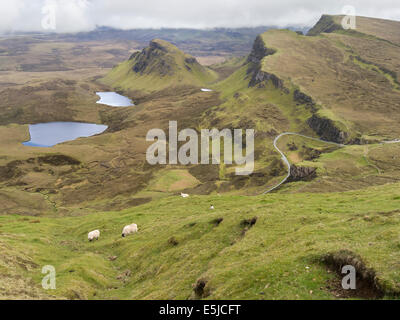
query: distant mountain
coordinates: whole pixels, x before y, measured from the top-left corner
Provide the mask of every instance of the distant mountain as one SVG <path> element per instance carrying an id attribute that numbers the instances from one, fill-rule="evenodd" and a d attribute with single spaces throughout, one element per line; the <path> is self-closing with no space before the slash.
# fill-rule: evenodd
<path id="1" fill-rule="evenodd" d="M 356 22 L 356 29 L 354 30 L 346 31 L 355 34 L 355 33 L 368 35 L 376 37 L 385 40 L 400 46 L 400 21 L 394 21 L 382 19 L 363 17 L 357 17 Z M 330 15 L 323 15 L 314 27 L 310 29 L 307 35 L 312 36 L 320 35 L 322 33 L 328 33 L 344 31 L 341 22 L 345 16 L 339 15 L 334 16 Z"/>
<path id="2" fill-rule="evenodd" d="M 200 29 L 174 29 L 170 28 L 156 29 L 140 29 L 124 30 L 106 27 L 99 27 L 93 31 L 70 34 L 60 34 L 42 35 L 42 37 L 50 38 L 62 41 L 79 41 L 83 42 L 90 41 L 121 40 L 133 41 L 138 42 L 143 49 L 152 39 L 163 39 L 175 45 L 184 51 L 196 56 L 213 55 L 219 52 L 223 55 L 242 56 L 247 55 L 256 36 L 270 29 L 277 28 L 273 26 L 261 26 L 252 28 L 219 28 L 202 30 Z M 289 27 L 290 30 L 307 32 L 309 28 L 299 27 Z"/>
<path id="3" fill-rule="evenodd" d="M 213 71 L 199 64 L 193 56 L 186 54 L 175 46 L 168 42 L 160 39 L 155 39 L 150 42 L 149 46 L 141 51 L 135 53 L 126 61 L 115 67 L 103 80 L 104 83 L 123 90 L 132 89 L 146 91 L 153 91 L 172 86 L 188 85 L 199 86 L 204 85 L 217 79 L 217 74 Z"/>
<path id="4" fill-rule="evenodd" d="M 340 23 L 341 16 L 324 16 L 307 36 L 288 30 L 268 30 L 257 37 L 249 55 L 205 68 L 183 50 L 164 40 L 153 40 L 142 50 L 131 55 L 130 48 L 120 47 L 127 60 L 114 68 L 102 81 L 122 91 L 136 102 L 136 107 L 112 108 L 96 104 L 96 90 L 110 89 L 94 81 L 105 71 L 96 69 L 96 77 L 91 77 L 90 69 L 38 74 L 3 72 L 5 81 L 19 81 L 0 90 L 0 207 L 1 211 L 0 242 L 0 298 L 8 299 L 293 299 L 396 299 L 400 296 L 399 259 L 400 143 L 399 111 L 400 101 L 400 31 L 398 22 L 358 17 L 356 30 L 342 30 Z M 170 120 L 177 120 L 179 129 L 255 129 L 254 153 L 247 139 L 241 145 L 254 156 L 254 172 L 248 176 L 236 176 L 234 164 L 148 165 L 145 152 L 151 143 L 145 139 L 146 132 L 156 127 L 166 131 Z M 49 150 L 22 147 L 21 142 L 28 138 L 28 127 L 19 125 L 31 123 L 33 116 L 39 122 L 55 121 L 101 122 L 110 126 L 104 134 L 66 143 Z M 23 39 L 3 47 L 3 65 L 9 64 L 9 56 L 37 58 Z M 57 270 L 57 289 L 49 293 L 42 288 L 40 269 L 44 262 Z M 357 290 L 341 291 L 341 267 L 353 264 L 357 272 Z M 139 233 L 129 239 L 121 239 L 121 228 L 134 222 L 139 225 Z M 98 48 L 85 54 L 69 57 L 79 59 L 79 66 L 97 61 Z M 187 39 L 205 53 L 212 39 Z M 100 241 L 88 242 L 87 233 L 97 228 L 102 231 Z M 230 150 L 231 140 L 220 139 L 221 158 Z M 99 47 L 115 50 L 117 41 L 98 42 Z M 214 92 L 200 92 L 199 85 L 206 85 Z M 77 43 L 75 51 L 84 51 L 86 44 Z M 23 76 L 34 80 L 20 85 Z M 49 43 L 50 48 L 66 44 Z M 181 193 L 188 193 L 190 198 L 182 199 Z M 273 193 L 264 193 L 279 184 Z"/>

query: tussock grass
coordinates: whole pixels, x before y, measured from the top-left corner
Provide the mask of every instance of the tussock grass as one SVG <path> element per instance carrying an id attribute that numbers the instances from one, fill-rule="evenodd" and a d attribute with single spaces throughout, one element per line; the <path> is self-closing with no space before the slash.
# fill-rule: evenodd
<path id="1" fill-rule="evenodd" d="M 50 293 L 58 297 L 92 299 L 114 298 L 123 299 L 185 299 L 193 297 L 193 286 L 201 279 L 208 279 L 204 289 L 210 299 L 331 299 L 335 297 L 326 289 L 326 283 L 335 276 L 327 272 L 323 263 L 317 262 L 328 253 L 349 249 L 362 257 L 365 265 L 375 271 L 381 288 L 386 292 L 397 293 L 400 279 L 397 266 L 399 241 L 398 230 L 400 219 L 398 208 L 400 195 L 398 183 L 345 193 L 313 194 L 270 195 L 255 197 L 233 196 L 193 196 L 187 199 L 176 197 L 166 198 L 120 212 L 106 212 L 71 218 L 41 218 L 39 224 L 30 223 L 32 218 L 23 220 L 17 216 L 0 216 L 0 243 L 8 248 L 6 256 L 18 256 L 22 252 L 31 267 L 25 267 L 26 263 L 13 265 L 19 276 L 32 279 L 35 284 L 30 290 L 38 290 L 41 279 L 40 266 L 51 264 L 57 268 L 57 290 Z M 137 235 L 124 239 L 119 235 L 123 226 L 134 221 L 140 227 Z M 87 231 L 100 228 L 102 234 L 99 241 L 90 244 L 86 239 Z M 256 216 L 258 221 L 243 234 L 243 222 Z M 3 280 L 11 266 L 6 264 L 3 268 Z M 209 210 L 210 203 L 214 204 L 215 210 Z M 215 223 L 209 221 L 219 221 L 218 228 Z"/>

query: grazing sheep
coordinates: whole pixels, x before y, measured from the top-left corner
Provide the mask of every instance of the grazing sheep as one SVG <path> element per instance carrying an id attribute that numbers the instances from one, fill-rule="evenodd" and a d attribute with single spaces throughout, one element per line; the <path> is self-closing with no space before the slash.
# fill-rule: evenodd
<path id="1" fill-rule="evenodd" d="M 184 198 L 190 197 L 189 196 L 189 194 L 187 194 L 181 193 L 181 197 Z"/>
<path id="2" fill-rule="evenodd" d="M 131 234 L 137 233 L 138 232 L 138 228 L 136 224 L 130 224 L 132 225 L 128 225 L 124 227 L 122 233 L 122 237 L 125 237 Z"/>
<path id="3" fill-rule="evenodd" d="M 98 230 L 97 230 L 90 232 L 88 235 L 88 239 L 90 242 L 94 240 L 98 240 L 100 236 L 100 231 Z"/>
<path id="4" fill-rule="evenodd" d="M 210 208 L 210 210 L 214 210 L 215 209 L 213 205 L 211 205 Z"/>

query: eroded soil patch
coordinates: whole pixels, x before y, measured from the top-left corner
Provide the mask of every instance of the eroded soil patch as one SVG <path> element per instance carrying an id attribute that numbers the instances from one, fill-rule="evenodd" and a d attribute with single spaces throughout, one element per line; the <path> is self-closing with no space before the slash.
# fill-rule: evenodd
<path id="1" fill-rule="evenodd" d="M 328 290 L 337 298 L 344 298 L 379 299 L 383 297 L 384 293 L 379 284 L 378 279 L 374 270 L 367 267 L 360 256 L 348 250 L 342 250 L 338 252 L 328 254 L 321 259 L 326 266 L 329 273 L 334 273 L 338 276 L 328 281 L 326 288 Z M 342 273 L 342 268 L 347 265 L 349 265 L 354 267 L 356 271 L 356 289 L 351 289 L 345 290 L 342 286 L 342 279 L 347 275 Z"/>

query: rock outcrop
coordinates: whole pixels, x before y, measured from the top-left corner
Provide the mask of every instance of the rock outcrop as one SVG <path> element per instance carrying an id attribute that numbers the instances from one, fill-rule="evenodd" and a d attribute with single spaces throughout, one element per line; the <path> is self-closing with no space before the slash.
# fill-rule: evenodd
<path id="1" fill-rule="evenodd" d="M 258 71 L 254 73 L 250 81 L 249 85 L 250 87 L 254 87 L 258 85 L 260 88 L 266 85 L 264 84 L 271 80 L 272 84 L 277 88 L 282 89 L 284 88 L 283 81 L 273 74 L 268 73 L 260 70 L 258 70 Z"/>
<path id="2" fill-rule="evenodd" d="M 327 15 L 322 15 L 320 19 L 315 26 L 311 29 L 309 31 L 306 36 L 316 36 L 322 33 L 331 33 L 337 30 L 341 30 L 343 29 L 341 25 L 335 22 L 333 16 Z"/>
<path id="3" fill-rule="evenodd" d="M 302 92 L 298 89 L 297 88 L 294 92 L 294 98 L 295 102 L 302 105 L 306 105 L 306 107 L 310 109 L 312 112 L 316 112 L 317 108 L 316 109 L 316 104 L 311 97 Z"/>
<path id="4" fill-rule="evenodd" d="M 309 181 L 315 178 L 316 176 L 316 168 L 312 167 L 298 167 L 292 164 L 290 172 L 290 176 L 288 180 L 289 181 L 293 182 L 294 181 Z"/>
<path id="5" fill-rule="evenodd" d="M 257 37 L 254 43 L 253 48 L 247 60 L 248 62 L 256 64 L 260 64 L 262 59 L 267 56 L 270 55 L 274 54 L 276 52 L 274 49 L 268 48 L 266 47 L 264 42 L 261 36 L 257 36 Z"/>
<path id="6" fill-rule="evenodd" d="M 179 49 L 168 42 L 156 39 L 150 42 L 149 46 L 143 49 L 142 51 L 133 53 L 129 59 L 129 60 L 134 62 L 132 69 L 135 73 L 142 74 L 158 74 L 161 76 L 171 76 L 180 70 L 175 58 Z M 189 71 L 196 68 L 200 70 L 204 69 L 198 62 L 195 57 L 189 55 L 185 55 L 184 62 L 184 67 Z M 183 52 L 178 53 L 183 55 Z"/>
<path id="7" fill-rule="evenodd" d="M 162 44 L 159 40 L 154 40 L 150 42 L 148 47 L 139 52 L 134 53 L 129 60 L 134 60 L 134 64 L 132 69 L 135 73 L 146 74 L 150 74 L 155 72 L 162 76 L 170 75 L 174 75 L 175 66 L 174 68 L 175 63 L 174 59 L 168 55 L 168 48 Z"/>
<path id="8" fill-rule="evenodd" d="M 123 91 L 125 92 L 130 90 L 146 92 L 151 92 L 160 91 L 170 87 L 198 87 L 207 88 L 208 84 L 212 83 L 218 79 L 218 73 L 210 68 L 203 66 L 192 56 L 184 52 L 171 43 L 160 39 L 155 39 L 150 42 L 148 47 L 131 55 L 129 59 L 114 67 L 101 81 L 105 84 L 114 88 L 118 91 Z"/>
<path id="9" fill-rule="evenodd" d="M 307 120 L 308 125 L 324 140 L 339 143 L 345 143 L 349 137 L 348 133 L 343 131 L 336 127 L 333 121 L 327 118 L 323 118 L 315 114 Z"/>
<path id="10" fill-rule="evenodd" d="M 247 60 L 249 66 L 247 72 L 248 76 L 252 78 L 249 83 L 249 87 L 253 87 L 257 86 L 262 87 L 270 80 L 276 88 L 283 89 L 283 81 L 273 74 L 262 71 L 262 60 L 267 56 L 274 54 L 276 51 L 271 48 L 267 48 L 261 36 L 258 36 L 255 41 L 253 47 L 252 51 L 249 56 Z"/>

